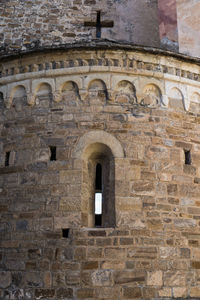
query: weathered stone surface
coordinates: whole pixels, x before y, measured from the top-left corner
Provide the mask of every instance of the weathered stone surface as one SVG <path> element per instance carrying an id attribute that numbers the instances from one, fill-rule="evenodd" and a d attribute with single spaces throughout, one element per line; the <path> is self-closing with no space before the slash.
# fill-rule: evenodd
<path id="1" fill-rule="evenodd" d="M 138 283 L 140 284 L 145 281 L 146 273 L 142 271 L 131 271 L 125 270 L 127 271 L 115 271 L 114 274 L 114 282 L 117 284 L 124 284 L 133 283 Z"/>
<path id="2" fill-rule="evenodd" d="M 173 272 L 169 271 L 165 273 L 164 274 L 164 285 L 167 286 L 175 286 L 184 287 L 186 283 L 186 277 L 184 272 L 180 271 Z"/>
<path id="3" fill-rule="evenodd" d="M 113 278 L 112 271 L 108 270 L 100 270 L 93 272 L 91 276 L 92 278 L 92 282 L 93 286 L 106 286 L 111 287 L 113 284 Z"/>
<path id="4" fill-rule="evenodd" d="M 2 271 L 0 273 L 0 286 L 1 288 L 5 288 L 9 287 L 12 281 L 12 277 L 10 272 Z"/>
<path id="5" fill-rule="evenodd" d="M 152 286 L 162 286 L 163 282 L 163 275 L 162 271 L 156 271 L 152 272 L 147 272 L 147 285 Z"/>
<path id="6" fill-rule="evenodd" d="M 123 295 L 125 299 L 132 299 L 139 298 L 143 295 L 142 294 L 141 288 L 137 287 L 125 287 L 127 288 L 123 288 Z"/>
<path id="7" fill-rule="evenodd" d="M 150 299 L 198 297 L 200 276 L 200 236 L 199 227 L 200 187 L 198 181 L 200 174 L 199 117 L 188 105 L 191 98 L 198 105 L 198 96 L 192 97 L 193 93 L 200 93 L 199 78 L 200 66 L 191 62 L 148 52 L 105 49 L 96 51 L 75 49 L 71 51 L 46 52 L 44 56 L 39 53 L 4 61 L 0 89 L 5 97 L 5 106 L 0 107 L 0 203 L 0 237 L 1 241 L 0 266 L 5 272 L 7 280 L 0 278 L 1 291 L 0 298 L 5 299 L 106 299 Z M 96 163 L 103 163 L 103 226 L 95 226 L 94 201 Z M 32 102 L 24 106 L 24 99 L 12 97 L 13 93 L 25 92 Z M 6 152 L 14 152 L 10 166 L 5 166 Z M 49 147 L 56 147 L 56 159 L 51 159 Z M 186 150 L 191 152 L 191 165 L 186 164 Z M 169 97 L 173 104 L 168 106 L 168 102 L 162 98 Z"/>

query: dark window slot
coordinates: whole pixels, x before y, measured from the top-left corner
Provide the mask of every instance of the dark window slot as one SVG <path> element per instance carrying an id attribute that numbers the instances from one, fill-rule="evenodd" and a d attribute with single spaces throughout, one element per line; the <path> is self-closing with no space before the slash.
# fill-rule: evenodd
<path id="1" fill-rule="evenodd" d="M 101 164 L 98 163 L 96 166 L 96 170 L 95 185 L 95 226 L 97 227 L 101 227 L 102 225 L 102 168 Z"/>
<path id="2" fill-rule="evenodd" d="M 191 165 L 191 151 L 189 150 L 184 150 L 185 156 L 185 164 L 187 165 Z"/>
<path id="3" fill-rule="evenodd" d="M 5 166 L 9 166 L 10 152 L 6 152 L 5 161 Z"/>
<path id="4" fill-rule="evenodd" d="M 62 229 L 62 237 L 64 238 L 68 238 L 69 236 L 69 228 L 64 228 L 66 229 Z"/>
<path id="5" fill-rule="evenodd" d="M 50 146 L 50 153 L 51 153 L 50 157 L 50 161 L 56 161 L 56 146 Z"/>
<path id="6" fill-rule="evenodd" d="M 95 187 L 96 192 L 97 190 L 100 191 L 102 190 L 102 168 L 101 164 L 97 164 L 96 169 L 96 176 Z"/>

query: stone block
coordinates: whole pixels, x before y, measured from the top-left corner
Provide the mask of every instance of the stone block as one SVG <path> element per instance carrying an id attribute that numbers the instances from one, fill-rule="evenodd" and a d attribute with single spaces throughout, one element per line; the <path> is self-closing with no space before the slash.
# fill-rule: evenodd
<path id="1" fill-rule="evenodd" d="M 53 298 L 55 295 L 55 290 L 53 289 L 36 289 L 35 292 L 35 298 L 38 299 Z"/>
<path id="2" fill-rule="evenodd" d="M 83 262 L 82 265 L 82 269 L 85 270 L 89 270 L 98 269 L 98 261 L 90 261 L 86 262 Z"/>
<path id="3" fill-rule="evenodd" d="M 187 296 L 187 288 L 185 287 L 174 287 L 173 290 L 173 294 L 174 298 L 186 298 Z"/>
<path id="4" fill-rule="evenodd" d="M 194 269 L 200 269 L 200 261 L 191 261 L 191 267 Z"/>
<path id="5" fill-rule="evenodd" d="M 120 297 L 120 288 L 118 287 L 98 287 L 100 288 L 95 288 L 95 294 L 96 298 L 100 300 L 100 299 L 104 300 L 102 299 L 108 299 L 112 300 L 116 299 Z"/>
<path id="6" fill-rule="evenodd" d="M 140 270 L 130 271 L 132 270 L 124 270 L 126 271 L 121 270 L 119 271 L 115 271 L 114 274 L 114 280 L 115 284 L 127 284 L 132 283 L 137 284 L 141 284 L 145 282 L 146 276 L 145 272 Z"/>
<path id="7" fill-rule="evenodd" d="M 165 286 L 172 287 L 184 287 L 186 284 L 186 276 L 185 272 L 181 271 L 168 271 L 164 273 L 164 276 L 163 281 Z"/>
<path id="8" fill-rule="evenodd" d="M 190 297 L 194 297 L 198 299 L 200 298 L 200 288 L 196 286 L 192 287 L 190 289 Z"/>
<path id="9" fill-rule="evenodd" d="M 77 285 L 81 284 L 80 283 L 80 271 L 69 271 L 71 272 L 66 272 L 65 275 L 65 280 L 67 281 L 65 281 L 68 286 Z"/>
<path id="10" fill-rule="evenodd" d="M 89 288 L 80 288 L 82 289 L 78 289 L 77 292 L 77 298 L 80 299 L 86 299 L 90 298 L 88 299 L 92 298 L 93 300 L 94 296 L 94 290 Z"/>
<path id="11" fill-rule="evenodd" d="M 164 298 L 168 297 L 168 298 L 172 297 L 172 292 L 171 288 L 168 287 L 164 287 L 158 291 L 158 293 L 159 297 L 163 297 Z"/>
<path id="12" fill-rule="evenodd" d="M 112 259 L 114 259 L 115 260 L 117 256 L 119 260 L 120 259 L 121 259 L 125 258 L 126 254 L 126 250 L 122 248 L 117 247 L 115 248 L 111 247 L 109 248 L 105 248 L 104 252 L 105 256 L 105 258 Z"/>
<path id="13" fill-rule="evenodd" d="M 140 287 L 124 287 L 123 290 L 123 295 L 125 299 L 134 299 L 139 298 L 139 300 L 142 296 L 142 292 Z"/>
<path id="14" fill-rule="evenodd" d="M 154 271 L 150 272 L 147 272 L 147 285 L 152 286 L 162 286 L 163 284 L 163 275 L 162 271 Z"/>
<path id="15" fill-rule="evenodd" d="M 78 227 L 80 223 L 81 216 L 80 213 L 76 213 L 72 212 L 63 217 L 63 216 L 58 217 L 54 217 L 54 225 L 55 229 L 69 228 Z"/>
<path id="16" fill-rule="evenodd" d="M 131 192 L 141 192 L 142 194 L 146 192 L 150 192 L 154 191 L 155 187 L 154 188 L 154 183 L 150 181 L 136 181 L 135 183 L 134 181 L 131 187 Z"/>
<path id="17" fill-rule="evenodd" d="M 157 294 L 157 290 L 154 288 L 144 287 L 143 290 L 143 299 L 156 299 Z"/>
<path id="18" fill-rule="evenodd" d="M 125 264 L 124 262 L 109 260 L 111 261 L 103 261 L 101 264 L 101 269 L 106 269 L 119 270 L 123 270 L 125 268 Z"/>
<path id="19" fill-rule="evenodd" d="M 103 250 L 102 248 L 94 247 L 89 247 L 87 253 L 87 258 L 90 259 L 98 259 L 103 257 Z"/>
<path id="20" fill-rule="evenodd" d="M 160 255 L 161 259 L 170 259 L 174 258 L 173 259 L 177 257 L 177 249 L 174 247 L 160 247 Z"/>
<path id="21" fill-rule="evenodd" d="M 11 285 L 12 281 L 12 277 L 10 272 L 8 271 L 0 271 L 0 288 L 7 288 Z"/>
<path id="22" fill-rule="evenodd" d="M 39 272 L 29 272 L 27 273 L 26 273 L 24 277 L 24 281 L 25 281 L 27 286 L 31 288 L 31 287 L 38 288 L 42 287 L 43 286 L 43 282 Z M 40 289 L 39 288 L 38 293 L 39 293 Z"/>
<path id="23" fill-rule="evenodd" d="M 100 286 L 104 287 L 105 286 L 109 287 L 113 286 L 113 272 L 111 270 L 107 270 L 103 269 L 105 270 L 99 270 L 92 272 L 91 277 L 92 278 L 92 282 L 93 286 Z"/>
<path id="24" fill-rule="evenodd" d="M 59 299 L 64 299 L 62 298 L 66 299 L 65 298 L 69 299 L 73 299 L 73 289 L 69 288 L 62 288 L 64 287 L 57 289 L 56 291 L 56 295 L 58 298 Z"/>
<path id="25" fill-rule="evenodd" d="M 148 259 L 152 259 L 150 260 L 157 258 L 157 248 L 155 247 L 135 247 L 133 248 L 128 248 L 127 251 L 127 257 L 131 258 Z"/>

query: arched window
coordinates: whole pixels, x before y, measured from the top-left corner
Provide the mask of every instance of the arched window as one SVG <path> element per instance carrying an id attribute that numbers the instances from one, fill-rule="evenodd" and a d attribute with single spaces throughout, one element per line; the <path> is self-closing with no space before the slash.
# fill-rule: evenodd
<path id="1" fill-rule="evenodd" d="M 107 145 L 100 143 L 96 143 L 91 145 L 86 149 L 84 157 L 83 185 L 82 192 L 82 201 L 84 220 L 84 225 L 91 227 L 115 227 L 115 169 L 114 158 L 112 153 L 110 149 Z"/>
<path id="2" fill-rule="evenodd" d="M 81 159 L 82 182 L 81 189 L 81 225 L 85 227 L 116 227 L 115 194 L 115 164 L 124 158 L 124 151 L 120 143 L 113 135 L 101 130 L 95 130 L 86 133 L 80 138 L 72 154 L 73 158 L 77 159 Z"/>

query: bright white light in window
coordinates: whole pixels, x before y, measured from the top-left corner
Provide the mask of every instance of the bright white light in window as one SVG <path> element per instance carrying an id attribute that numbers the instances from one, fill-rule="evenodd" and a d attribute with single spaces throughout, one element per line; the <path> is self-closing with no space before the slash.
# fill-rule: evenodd
<path id="1" fill-rule="evenodd" d="M 95 193 L 95 214 L 99 215 L 102 214 L 102 193 Z"/>

